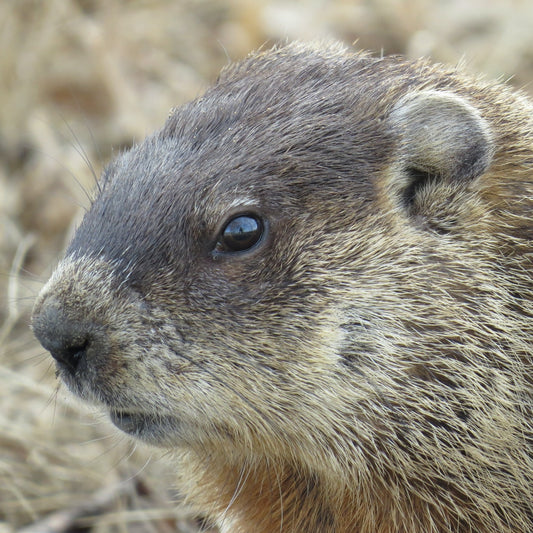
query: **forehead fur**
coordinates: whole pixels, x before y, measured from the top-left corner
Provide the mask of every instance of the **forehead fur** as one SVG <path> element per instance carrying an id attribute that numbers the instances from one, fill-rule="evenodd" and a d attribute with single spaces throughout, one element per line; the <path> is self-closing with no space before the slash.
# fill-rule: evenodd
<path id="1" fill-rule="evenodd" d="M 379 61 L 360 54 L 345 56 L 335 47 L 322 52 L 296 46 L 251 57 L 238 66 L 227 69 L 214 86 L 201 98 L 175 111 L 162 129 L 112 163 L 105 172 L 99 196 L 84 220 L 71 246 L 71 251 L 81 248 L 114 260 L 123 258 L 130 243 L 135 242 L 136 257 L 153 255 L 154 249 L 175 250 L 181 241 L 186 249 L 187 237 L 199 239 L 198 231 L 213 232 L 227 213 L 246 200 L 263 209 L 314 211 L 317 204 L 338 203 L 339 199 L 352 203 L 371 198 L 373 194 L 372 176 L 385 165 L 392 150 L 393 140 L 382 120 L 388 108 L 380 102 L 379 93 L 389 89 L 378 80 L 383 76 Z M 375 86 L 375 94 L 367 94 L 368 81 Z"/>

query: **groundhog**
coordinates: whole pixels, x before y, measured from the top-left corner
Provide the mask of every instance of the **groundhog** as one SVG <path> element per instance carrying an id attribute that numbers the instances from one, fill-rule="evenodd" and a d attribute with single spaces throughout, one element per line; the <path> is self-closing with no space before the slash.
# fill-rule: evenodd
<path id="1" fill-rule="evenodd" d="M 533 529 L 533 217 L 533 106 L 522 93 L 467 75 L 459 69 L 396 57 L 374 57 L 333 44 L 291 44 L 256 53 L 224 70 L 212 88 L 196 100 L 173 111 L 163 127 L 109 165 L 64 258 L 37 299 L 32 320 L 35 335 L 57 361 L 58 373 L 72 392 L 103 409 L 118 428 L 139 440 L 171 450 L 180 489 L 190 503 L 226 532 L 413 533 L 531 533 Z"/>

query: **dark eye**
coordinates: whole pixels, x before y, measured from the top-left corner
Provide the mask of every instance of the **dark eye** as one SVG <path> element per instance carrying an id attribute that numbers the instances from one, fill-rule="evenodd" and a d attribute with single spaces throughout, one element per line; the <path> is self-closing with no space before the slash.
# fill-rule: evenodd
<path id="1" fill-rule="evenodd" d="M 217 243 L 215 247 L 215 251 L 220 252 L 237 252 L 247 250 L 253 247 L 262 237 L 264 230 L 263 222 L 257 217 L 253 215 L 239 215 L 230 220 L 223 229 L 220 235 Z"/>

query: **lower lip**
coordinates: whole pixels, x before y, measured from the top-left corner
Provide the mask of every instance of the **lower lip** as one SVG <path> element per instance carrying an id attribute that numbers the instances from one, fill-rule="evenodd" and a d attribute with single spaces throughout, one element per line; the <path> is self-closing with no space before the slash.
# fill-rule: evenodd
<path id="1" fill-rule="evenodd" d="M 110 414 L 110 419 L 115 426 L 124 432 L 136 436 L 145 430 L 147 423 L 149 424 L 149 417 L 120 411 L 112 411 Z"/>
<path id="2" fill-rule="evenodd" d="M 173 443 L 179 430 L 179 422 L 175 417 L 168 416 L 134 413 L 130 413 L 126 411 L 111 411 L 110 416 L 111 422 L 120 430 L 138 439 L 153 445 L 162 446 L 167 446 Z"/>

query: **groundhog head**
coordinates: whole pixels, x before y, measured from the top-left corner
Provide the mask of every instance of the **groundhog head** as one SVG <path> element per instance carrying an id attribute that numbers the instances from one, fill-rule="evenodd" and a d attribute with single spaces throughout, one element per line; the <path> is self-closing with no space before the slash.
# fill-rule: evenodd
<path id="1" fill-rule="evenodd" d="M 62 261 L 34 305 L 33 330 L 44 347 L 55 357 L 60 377 L 74 393 L 106 410 L 119 430 L 156 445 L 236 462 L 285 464 L 351 490 L 379 495 L 388 487 L 400 496 L 412 492 L 423 501 L 465 502 L 499 484 L 485 479 L 496 458 L 503 466 L 492 477 L 507 478 L 506 464 L 525 464 L 524 427 L 516 399 L 526 396 L 524 337 L 509 305 L 510 282 L 503 273 L 504 260 L 495 256 L 500 236 L 495 233 L 490 178 L 501 163 L 500 133 L 487 112 L 488 88 L 475 89 L 447 70 L 393 58 L 376 59 L 332 46 L 323 49 L 294 45 L 255 55 L 224 71 L 216 84 L 197 100 L 173 111 L 163 128 L 109 164 L 92 202 Z M 516 491 L 526 490 L 530 473 L 514 471 Z"/>

